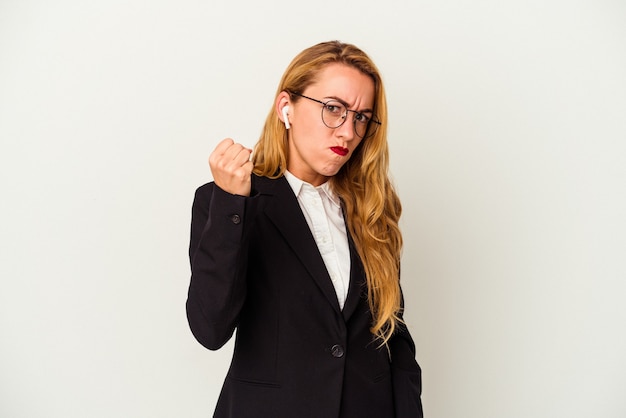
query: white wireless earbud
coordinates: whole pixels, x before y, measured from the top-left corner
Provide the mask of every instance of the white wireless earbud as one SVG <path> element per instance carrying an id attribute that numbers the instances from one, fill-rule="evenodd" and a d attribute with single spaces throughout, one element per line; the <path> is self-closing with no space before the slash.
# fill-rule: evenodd
<path id="1" fill-rule="evenodd" d="M 288 104 L 287 106 L 284 106 L 282 110 L 282 114 L 283 116 L 286 129 L 290 129 L 290 125 L 288 117 L 289 108 Z"/>

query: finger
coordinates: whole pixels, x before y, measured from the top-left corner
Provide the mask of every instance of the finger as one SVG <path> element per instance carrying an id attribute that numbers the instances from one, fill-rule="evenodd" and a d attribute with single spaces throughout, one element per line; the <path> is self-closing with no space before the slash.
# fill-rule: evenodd
<path id="1" fill-rule="evenodd" d="M 213 151 L 209 156 L 208 161 L 211 166 L 216 165 L 222 157 L 224 153 L 234 142 L 231 138 L 226 138 L 218 143 L 218 144 Z"/>
<path id="2" fill-rule="evenodd" d="M 237 179 L 237 183 L 241 184 L 245 184 L 250 183 L 251 178 L 250 177 L 254 167 L 252 162 L 248 161 L 238 168 L 233 174 L 234 178 Z"/>
<path id="3" fill-rule="evenodd" d="M 213 166 L 227 167 L 232 165 L 234 163 L 243 163 L 249 156 L 240 156 L 240 153 L 251 153 L 251 151 L 240 144 L 234 142 L 232 139 L 228 138 L 219 144 L 209 158 L 209 164 Z"/>
<path id="4" fill-rule="evenodd" d="M 230 147 L 229 147 L 221 157 L 218 163 L 220 166 L 226 169 L 235 170 L 239 168 L 243 164 L 250 160 L 251 150 L 244 147 L 239 144 L 234 144 Z"/>
<path id="5" fill-rule="evenodd" d="M 242 148 L 233 159 L 233 161 L 243 164 L 249 161 L 253 150 L 243 147 Z"/>
<path id="6" fill-rule="evenodd" d="M 245 172 L 247 176 L 247 178 L 250 178 L 250 174 L 252 173 L 254 166 L 253 162 L 249 160 L 244 164 L 242 165 L 242 169 L 246 171 Z"/>
<path id="7" fill-rule="evenodd" d="M 225 151 L 235 143 L 233 139 L 231 138 L 226 138 L 221 141 L 218 144 L 214 150 L 214 153 L 220 155 L 224 154 Z"/>

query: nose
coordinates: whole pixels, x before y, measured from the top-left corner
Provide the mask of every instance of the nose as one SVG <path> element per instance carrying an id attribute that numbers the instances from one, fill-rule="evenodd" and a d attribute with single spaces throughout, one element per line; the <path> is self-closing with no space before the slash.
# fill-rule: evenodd
<path id="1" fill-rule="evenodd" d="M 348 113 L 345 117 L 343 124 L 335 129 L 336 135 L 345 139 L 346 140 L 352 140 L 355 136 L 355 132 L 354 119 L 355 115 L 350 115 L 351 112 L 346 112 Z"/>

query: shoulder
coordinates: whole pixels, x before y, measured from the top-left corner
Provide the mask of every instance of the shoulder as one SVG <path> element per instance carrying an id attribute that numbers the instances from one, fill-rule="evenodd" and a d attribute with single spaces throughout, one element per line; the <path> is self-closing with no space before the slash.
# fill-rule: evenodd
<path id="1" fill-rule="evenodd" d="M 272 192 L 277 186 L 286 181 L 284 177 L 281 177 L 273 179 L 268 177 L 258 176 L 253 173 L 251 177 L 252 185 L 252 190 L 251 195 L 264 194 L 272 194 Z M 212 181 L 198 187 L 195 192 L 195 196 L 196 200 L 209 200 L 217 187 L 213 181 Z"/>
<path id="2" fill-rule="evenodd" d="M 274 187 L 274 185 L 281 182 L 286 180 L 283 176 L 276 178 L 272 178 L 263 176 L 259 176 L 253 173 L 251 177 L 253 187 L 256 186 L 262 188 L 269 188 Z"/>
<path id="3" fill-rule="evenodd" d="M 252 176 L 252 188 L 251 195 L 272 195 L 277 193 L 283 187 L 288 184 L 284 176 L 276 178 L 271 178 L 263 176 L 258 176 L 254 174 Z"/>

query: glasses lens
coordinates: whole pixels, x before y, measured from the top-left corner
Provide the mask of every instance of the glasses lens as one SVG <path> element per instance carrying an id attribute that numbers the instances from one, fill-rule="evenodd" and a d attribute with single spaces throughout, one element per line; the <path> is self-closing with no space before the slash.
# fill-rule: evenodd
<path id="1" fill-rule="evenodd" d="M 323 106 L 322 111 L 322 119 L 325 125 L 330 128 L 336 128 L 342 125 L 345 120 L 347 111 L 344 105 L 339 102 L 335 101 L 329 101 Z"/>
<path id="2" fill-rule="evenodd" d="M 355 132 L 359 137 L 364 138 L 373 136 L 376 132 L 378 127 L 378 123 L 374 122 L 373 120 L 369 120 L 369 123 L 361 124 L 357 122 L 355 124 Z"/>
<path id="3" fill-rule="evenodd" d="M 346 120 L 348 111 L 342 103 L 337 101 L 328 101 L 322 108 L 322 119 L 324 124 L 328 127 L 333 129 L 341 126 Z M 369 137 L 374 135 L 378 127 L 378 123 L 374 122 L 368 114 L 363 114 L 355 112 L 353 121 L 355 133 L 361 138 Z"/>

